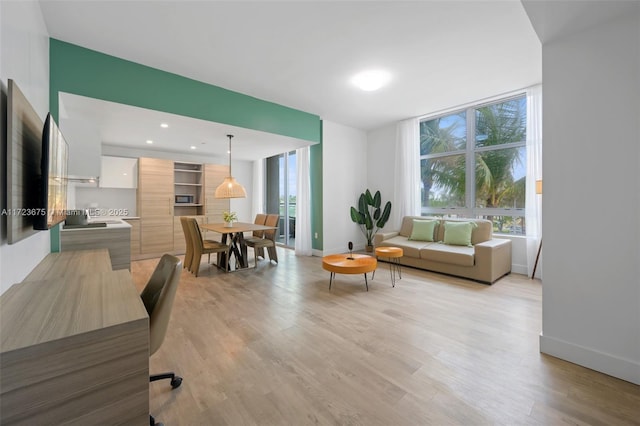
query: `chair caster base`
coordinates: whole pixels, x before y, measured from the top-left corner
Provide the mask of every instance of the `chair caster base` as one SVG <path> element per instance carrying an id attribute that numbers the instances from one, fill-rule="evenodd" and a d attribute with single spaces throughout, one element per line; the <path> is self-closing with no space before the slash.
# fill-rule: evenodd
<path id="1" fill-rule="evenodd" d="M 176 376 L 170 382 L 172 389 L 176 389 L 177 388 L 181 385 L 183 380 L 182 377 Z"/>

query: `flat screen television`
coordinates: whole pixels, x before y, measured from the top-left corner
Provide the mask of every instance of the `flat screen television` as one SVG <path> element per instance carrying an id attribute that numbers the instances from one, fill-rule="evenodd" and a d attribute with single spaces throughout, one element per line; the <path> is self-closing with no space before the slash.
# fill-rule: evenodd
<path id="1" fill-rule="evenodd" d="M 39 214 L 35 216 L 34 229 L 39 230 L 46 230 L 65 220 L 67 205 L 67 189 L 68 145 L 51 114 L 47 114 L 42 133 L 42 151 L 40 165 L 40 176 L 38 189 L 37 208 Z"/>

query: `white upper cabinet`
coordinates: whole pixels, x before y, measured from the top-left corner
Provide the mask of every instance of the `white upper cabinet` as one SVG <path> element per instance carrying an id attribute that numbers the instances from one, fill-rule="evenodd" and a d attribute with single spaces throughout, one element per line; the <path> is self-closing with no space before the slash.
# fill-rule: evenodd
<path id="1" fill-rule="evenodd" d="M 94 124 L 86 120 L 68 119 L 61 119 L 60 128 L 68 145 L 69 158 L 68 159 L 68 175 L 71 177 L 80 177 L 85 178 L 94 177 L 98 177 L 100 173 L 101 139 L 98 130 Z"/>
<path id="2" fill-rule="evenodd" d="M 99 186 L 103 188 L 137 188 L 138 166 L 138 159 L 136 158 L 105 156 L 101 156 L 101 171 L 99 183 Z"/>

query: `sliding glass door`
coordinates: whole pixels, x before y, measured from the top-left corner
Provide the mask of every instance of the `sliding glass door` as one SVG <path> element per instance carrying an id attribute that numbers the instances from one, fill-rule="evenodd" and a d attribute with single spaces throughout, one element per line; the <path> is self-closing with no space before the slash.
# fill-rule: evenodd
<path id="1" fill-rule="evenodd" d="M 297 176 L 296 155 L 295 150 L 266 159 L 266 197 L 267 213 L 278 213 L 280 217 L 277 242 L 282 245 L 290 247 L 295 247 L 296 199 L 297 194 L 296 187 Z"/>

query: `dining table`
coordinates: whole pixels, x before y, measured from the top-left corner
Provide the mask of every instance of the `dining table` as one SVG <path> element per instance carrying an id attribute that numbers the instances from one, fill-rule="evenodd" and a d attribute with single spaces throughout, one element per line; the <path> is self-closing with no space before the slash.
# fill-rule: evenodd
<path id="1" fill-rule="evenodd" d="M 222 253 L 219 260 L 219 267 L 231 271 L 248 268 L 249 265 L 247 253 L 247 246 L 244 237 L 244 232 L 264 231 L 277 229 L 277 226 L 269 226 L 256 224 L 252 223 L 236 222 L 229 226 L 226 222 L 216 223 L 199 224 L 200 228 L 222 234 L 221 242 L 225 244 L 229 244 L 230 248 L 228 258 L 226 253 Z M 232 258 L 235 258 L 235 269 L 232 269 Z"/>

